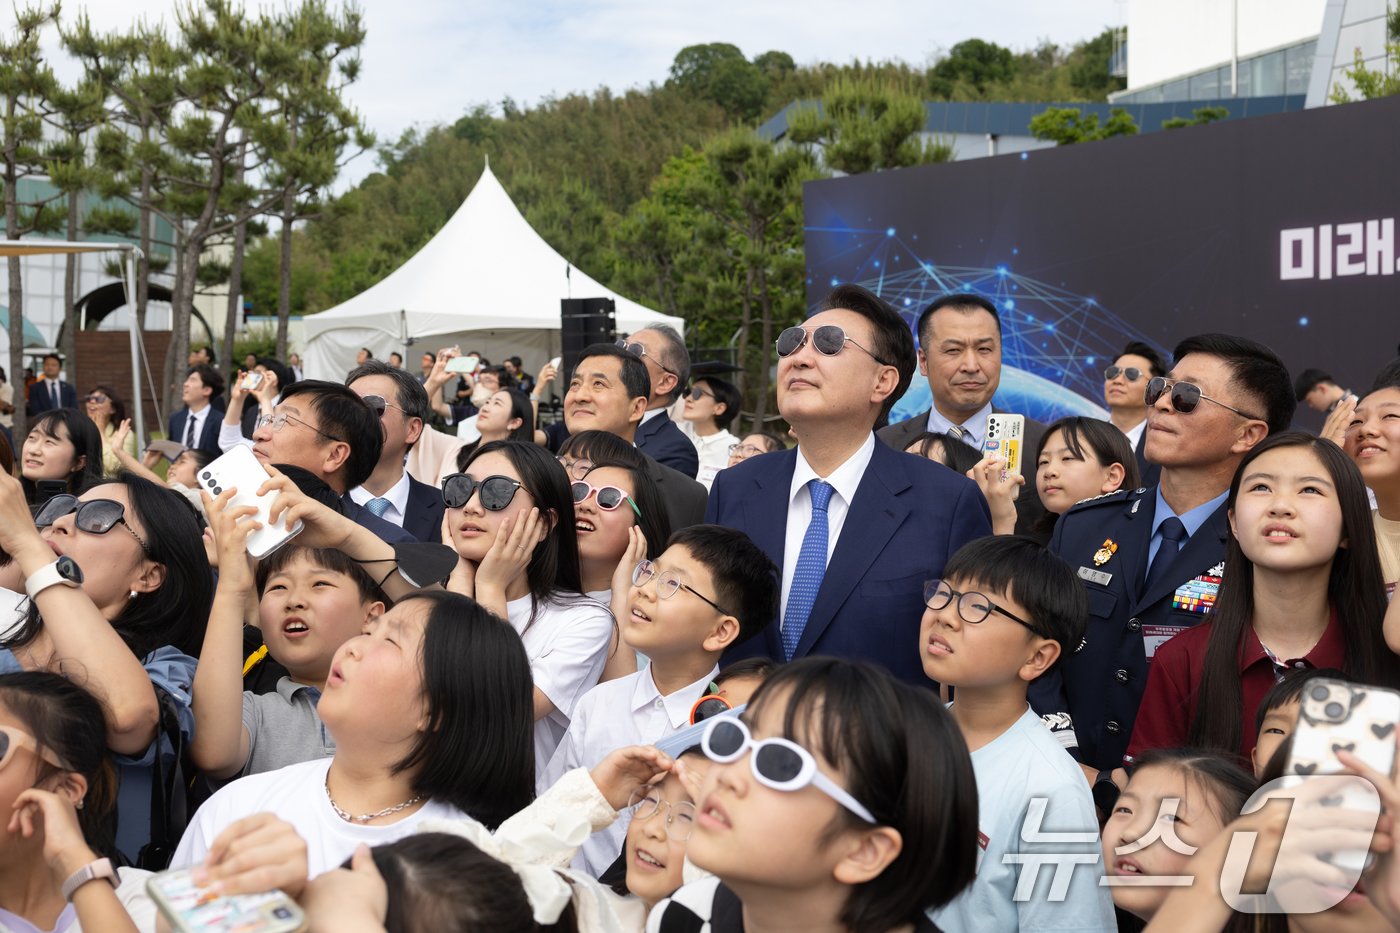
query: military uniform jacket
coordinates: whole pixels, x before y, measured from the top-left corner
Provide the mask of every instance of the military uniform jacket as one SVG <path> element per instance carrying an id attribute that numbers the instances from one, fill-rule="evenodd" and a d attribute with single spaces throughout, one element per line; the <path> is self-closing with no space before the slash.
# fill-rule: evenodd
<path id="1" fill-rule="evenodd" d="M 1147 680 L 1149 658 L 1159 645 L 1178 631 L 1204 621 L 1222 576 L 1228 531 L 1227 510 L 1223 503 L 1185 543 L 1164 577 L 1138 599 L 1139 584 L 1146 577 L 1157 491 L 1156 486 L 1112 493 L 1076 504 L 1058 520 L 1049 548 L 1069 564 L 1085 587 L 1089 609 L 1085 641 L 1078 653 L 1066 653 L 1056 667 L 1030 685 L 1030 702 L 1080 762 L 1102 769 L 1121 766 Z"/>

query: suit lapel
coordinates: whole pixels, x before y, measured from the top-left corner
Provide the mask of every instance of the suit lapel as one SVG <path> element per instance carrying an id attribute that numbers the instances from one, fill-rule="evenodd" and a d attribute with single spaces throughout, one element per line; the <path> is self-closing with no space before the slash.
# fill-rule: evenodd
<path id="1" fill-rule="evenodd" d="M 768 467 L 767 457 L 772 459 L 771 469 L 754 469 L 753 489 L 743 499 L 741 526 L 752 541 L 773 560 L 778 569 L 780 587 L 784 559 L 789 493 L 796 461 L 797 452 L 795 448 L 784 452 L 769 454 L 765 459 L 755 461 L 755 466 Z M 781 639 L 781 616 L 765 629 L 764 637 L 770 656 L 779 659 L 783 657 Z"/>
<path id="2" fill-rule="evenodd" d="M 1151 605 L 1174 592 L 1182 583 L 1203 573 L 1214 564 L 1223 560 L 1225 539 L 1228 533 L 1227 507 L 1223 502 L 1181 549 L 1176 558 L 1168 567 L 1167 572 L 1143 596 L 1138 605 L 1142 607 Z"/>
<path id="3" fill-rule="evenodd" d="M 804 656 L 831 623 L 838 609 L 847 601 L 855 587 L 864 577 L 909 513 L 909 509 L 897 496 L 912 486 L 898 462 L 899 454 L 878 444 L 850 505 L 838 540 L 794 656 Z"/>

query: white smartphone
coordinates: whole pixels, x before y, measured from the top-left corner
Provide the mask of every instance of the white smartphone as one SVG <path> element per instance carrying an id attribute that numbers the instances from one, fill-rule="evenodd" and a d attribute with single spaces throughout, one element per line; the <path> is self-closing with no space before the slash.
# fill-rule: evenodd
<path id="1" fill-rule="evenodd" d="M 280 889 L 249 895 L 219 896 L 194 884 L 188 868 L 154 874 L 147 882 L 147 891 L 176 933 L 294 933 L 304 928 L 306 919 L 300 906 Z"/>
<path id="2" fill-rule="evenodd" d="M 549 361 L 549 365 L 557 371 L 562 363 L 562 357 L 556 356 Z"/>
<path id="3" fill-rule="evenodd" d="M 1002 477 L 1022 473 L 1023 445 L 1023 438 L 1025 427 L 1025 419 L 1023 415 L 1016 414 L 994 413 L 989 415 L 984 446 L 984 456 L 993 456 L 1005 460 Z"/>
<path id="4" fill-rule="evenodd" d="M 459 373 L 474 374 L 480 366 L 480 358 L 474 355 L 462 357 L 455 357 L 446 364 L 445 371 L 455 373 Z"/>
<path id="5" fill-rule="evenodd" d="M 257 491 L 271 476 L 246 445 L 240 444 L 203 468 L 198 472 L 199 484 L 215 497 L 231 486 L 238 491 L 229 503 L 236 506 L 251 506 L 258 509 L 257 519 L 264 526 L 251 533 L 247 540 L 248 553 L 256 559 L 261 560 L 286 543 L 303 529 L 300 520 L 288 528 L 283 518 L 273 524 L 268 514 L 277 494 L 258 497 Z"/>
<path id="6" fill-rule="evenodd" d="M 242 382 L 242 389 L 249 391 L 255 390 L 260 384 L 263 379 L 263 373 L 252 372 L 246 374 Z"/>

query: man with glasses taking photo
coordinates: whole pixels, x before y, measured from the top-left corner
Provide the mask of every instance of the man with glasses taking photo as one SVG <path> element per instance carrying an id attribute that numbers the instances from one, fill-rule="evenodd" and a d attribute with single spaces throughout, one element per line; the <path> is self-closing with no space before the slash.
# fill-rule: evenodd
<path id="1" fill-rule="evenodd" d="M 429 412 L 429 401 L 426 391 L 416 378 L 401 368 L 372 359 L 351 370 L 345 384 L 378 414 L 383 433 L 383 448 L 373 472 L 362 484 L 350 489 L 347 496 L 354 504 L 387 521 L 402 528 L 420 542 L 440 542 L 444 504 L 440 489 L 415 480 L 406 470 L 405 461 L 409 452 L 422 435 Z"/>
<path id="2" fill-rule="evenodd" d="M 1240 460 L 1269 434 L 1288 428 L 1296 407 L 1289 375 L 1282 361 L 1267 346 L 1223 333 L 1187 338 L 1175 349 L 1172 371 L 1147 381 L 1146 456 L 1161 467 L 1160 483 L 1144 489 L 1116 492 L 1075 505 L 1059 519 L 1049 548 L 1073 568 L 1088 593 L 1089 618 L 1086 642 L 1079 653 L 1067 653 L 1058 667 L 1032 685 L 1029 699 L 1078 760 L 1095 785 L 1095 802 L 1102 806 L 1114 796 L 1111 771 L 1122 766 L 1154 652 L 1172 635 L 1205 619 L 1220 586 L 1229 530 L 1225 498 Z"/>
<path id="3" fill-rule="evenodd" d="M 635 443 L 638 449 L 655 460 L 694 479 L 698 476 L 699 460 L 695 446 L 671 419 L 668 411 L 686 387 L 689 379 L 690 359 L 681 336 L 670 326 L 656 325 L 618 340 L 617 345 L 642 360 L 647 369 L 651 386 L 646 409 L 635 432 Z"/>
<path id="4" fill-rule="evenodd" d="M 907 682 L 928 685 L 916 646 L 923 607 L 922 584 L 940 576 L 946 559 L 964 543 L 992 532 L 988 507 L 977 485 L 944 467 L 877 443 L 872 430 L 909 385 L 915 366 L 913 338 L 903 319 L 884 301 L 861 287 L 849 285 L 834 289 L 804 324 L 783 331 L 778 338 L 777 409 L 798 435 L 798 448 L 749 458 L 717 474 L 705 520 L 744 531 L 782 570 L 778 623 L 727 652 L 725 662 L 762 655 L 779 662 L 820 654 L 873 661 Z"/>

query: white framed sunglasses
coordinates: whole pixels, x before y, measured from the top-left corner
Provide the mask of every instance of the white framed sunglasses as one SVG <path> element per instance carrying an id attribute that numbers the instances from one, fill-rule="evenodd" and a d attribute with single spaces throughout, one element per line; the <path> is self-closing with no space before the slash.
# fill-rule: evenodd
<path id="1" fill-rule="evenodd" d="M 701 749 L 708 758 L 718 763 L 731 763 L 751 749 L 750 766 L 755 779 L 765 786 L 783 792 L 795 792 L 812 785 L 869 824 L 878 822 L 868 809 L 847 792 L 821 773 L 812 754 L 791 740 L 779 737 L 754 740 L 744 721 L 731 717 L 709 719 L 701 739 Z"/>

